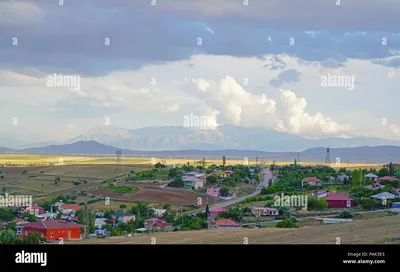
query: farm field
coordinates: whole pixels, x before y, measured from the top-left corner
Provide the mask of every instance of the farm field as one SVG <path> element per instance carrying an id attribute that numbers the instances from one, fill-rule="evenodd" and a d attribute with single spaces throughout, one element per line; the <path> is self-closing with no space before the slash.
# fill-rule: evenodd
<path id="1" fill-rule="evenodd" d="M 262 229 L 225 229 L 179 232 L 155 233 L 131 237 L 114 237 L 103 239 L 88 239 L 77 241 L 67 241 L 66 244 L 151 244 L 151 238 L 156 238 L 156 244 L 242 244 L 246 236 L 249 244 L 335 244 L 338 237 L 341 244 L 392 244 L 399 243 L 400 237 L 400 216 L 387 216 L 385 217 L 363 220 L 359 220 L 350 223 L 313 226 L 296 229 L 260 228 Z"/>
<path id="2" fill-rule="evenodd" d="M 132 186 L 140 188 L 137 192 L 120 194 L 111 190 L 100 189 L 96 189 L 88 192 L 94 195 L 101 195 L 110 198 L 110 201 L 117 200 L 117 201 L 134 202 L 166 203 L 171 204 L 178 205 L 182 205 L 197 204 L 198 198 L 201 197 L 202 199 L 202 203 L 206 203 L 206 198 L 184 189 L 160 188 L 159 186 L 148 183 L 132 182 L 126 183 L 119 183 L 118 186 Z"/>
<path id="3" fill-rule="evenodd" d="M 26 154 L 16 155 L 0 154 L 0 164 L 8 164 L 26 166 L 31 164 L 34 165 L 50 164 L 59 165 L 61 157 L 64 165 L 94 165 L 92 164 L 101 165 L 111 165 L 116 163 L 116 159 L 115 156 L 104 157 L 86 156 L 69 156 L 63 155 L 55 156 L 45 156 Z M 152 166 L 152 157 L 127 157 L 121 157 L 121 165 L 128 165 L 147 168 Z M 181 164 L 186 164 L 188 161 L 192 166 L 196 161 L 201 166 L 200 160 L 203 158 L 155 158 L 155 163 L 165 161 L 168 165 Z M 333 168 L 339 168 L 346 167 L 347 169 L 370 168 L 378 168 L 382 166 L 381 164 L 341 163 L 341 164 L 332 163 L 329 165 Z M 214 164 L 218 165 L 222 164 L 222 158 L 206 158 L 206 166 Z M 226 163 L 235 165 L 238 164 L 243 164 L 243 159 L 232 158 L 226 157 Z M 300 162 L 299 165 L 307 165 L 324 164 L 323 162 Z M 292 164 L 293 161 L 284 162 L 282 161 L 276 161 L 275 164 L 280 165 L 285 165 Z M 256 163 L 255 158 L 248 157 L 248 161 L 249 165 L 255 165 Z M 273 163 L 273 161 L 263 161 L 262 165 L 269 165 Z"/>

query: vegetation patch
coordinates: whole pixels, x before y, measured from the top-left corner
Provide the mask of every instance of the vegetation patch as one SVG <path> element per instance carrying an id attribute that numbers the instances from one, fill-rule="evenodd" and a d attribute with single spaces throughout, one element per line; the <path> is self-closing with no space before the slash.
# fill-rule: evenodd
<path id="1" fill-rule="evenodd" d="M 111 190 L 118 193 L 131 193 L 135 192 L 139 190 L 140 189 L 136 187 L 126 186 L 116 186 L 112 184 L 108 185 L 109 186 L 104 187 L 104 189 L 109 190 Z"/>

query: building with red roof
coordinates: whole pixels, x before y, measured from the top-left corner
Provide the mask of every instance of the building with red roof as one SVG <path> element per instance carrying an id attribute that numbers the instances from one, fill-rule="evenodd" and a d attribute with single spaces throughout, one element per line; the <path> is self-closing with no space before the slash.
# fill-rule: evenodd
<path id="1" fill-rule="evenodd" d="M 215 217 L 222 212 L 226 212 L 228 211 L 224 208 L 216 208 L 218 209 L 211 210 L 209 214 L 209 218 L 213 218 Z"/>
<path id="2" fill-rule="evenodd" d="M 302 188 L 305 184 L 309 184 L 315 186 L 322 186 L 322 181 L 315 177 L 307 177 L 302 180 Z"/>
<path id="3" fill-rule="evenodd" d="M 165 231 L 170 231 L 172 228 L 172 224 L 168 223 L 164 220 L 160 218 L 151 218 L 144 221 L 144 228 L 146 228 L 148 230 L 156 230 L 156 231 L 161 229 Z"/>
<path id="4" fill-rule="evenodd" d="M 46 237 L 48 241 L 54 240 L 58 240 L 61 238 L 68 240 L 81 239 L 81 229 L 84 229 L 83 237 L 86 232 L 86 226 L 84 225 L 76 224 L 64 221 L 58 220 L 41 220 L 43 221 L 38 221 L 30 223 L 17 226 L 17 235 L 21 237 L 28 237 L 29 233 L 34 232 L 38 233 L 42 236 Z"/>
<path id="5" fill-rule="evenodd" d="M 328 204 L 328 208 L 349 208 L 354 206 L 354 200 L 343 194 L 339 194 L 332 192 L 331 192 L 323 199 L 327 200 Z"/>
<path id="6" fill-rule="evenodd" d="M 378 181 L 397 181 L 398 179 L 394 177 L 390 176 L 386 176 L 378 178 Z"/>
<path id="7" fill-rule="evenodd" d="M 215 220 L 209 221 L 208 226 L 208 228 L 240 228 L 241 226 L 241 224 L 231 219 L 221 219 L 219 220 Z"/>
<path id="8" fill-rule="evenodd" d="M 41 206 L 34 204 L 33 205 L 29 205 L 24 207 L 24 211 L 25 213 L 29 213 L 33 215 L 37 216 L 44 213 L 45 212 L 44 208 L 41 207 Z"/>
<path id="9" fill-rule="evenodd" d="M 78 205 L 79 204 L 61 204 L 58 209 L 64 214 L 76 213 L 78 211 L 82 209 L 83 209 L 83 207 Z"/>

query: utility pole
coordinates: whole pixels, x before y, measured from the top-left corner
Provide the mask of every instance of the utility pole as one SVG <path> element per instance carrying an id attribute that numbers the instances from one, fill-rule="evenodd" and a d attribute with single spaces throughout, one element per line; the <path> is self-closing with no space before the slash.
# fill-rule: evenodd
<path id="1" fill-rule="evenodd" d="M 330 149 L 331 148 L 327 147 L 326 152 L 326 157 L 325 164 L 329 166 L 330 164 Z"/>

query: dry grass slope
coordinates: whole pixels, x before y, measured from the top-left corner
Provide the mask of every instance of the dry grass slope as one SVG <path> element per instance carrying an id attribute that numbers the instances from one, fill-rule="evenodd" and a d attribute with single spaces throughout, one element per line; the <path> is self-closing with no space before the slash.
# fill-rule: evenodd
<path id="1" fill-rule="evenodd" d="M 306 227 L 298 229 L 278 229 L 274 228 L 264 229 L 232 229 L 183 232 L 161 233 L 157 233 L 129 238 L 127 237 L 113 237 L 105 239 L 98 239 L 75 241 L 66 243 L 83 244 L 151 244 L 151 238 L 155 236 L 157 244 L 243 244 L 246 236 L 249 244 L 336 244 L 336 239 L 340 238 L 340 244 L 375 244 L 396 243 L 396 238 L 400 238 L 400 216 L 388 216 L 384 217 L 365 220 L 359 220 L 351 223 L 327 225 L 316 227 Z"/>

